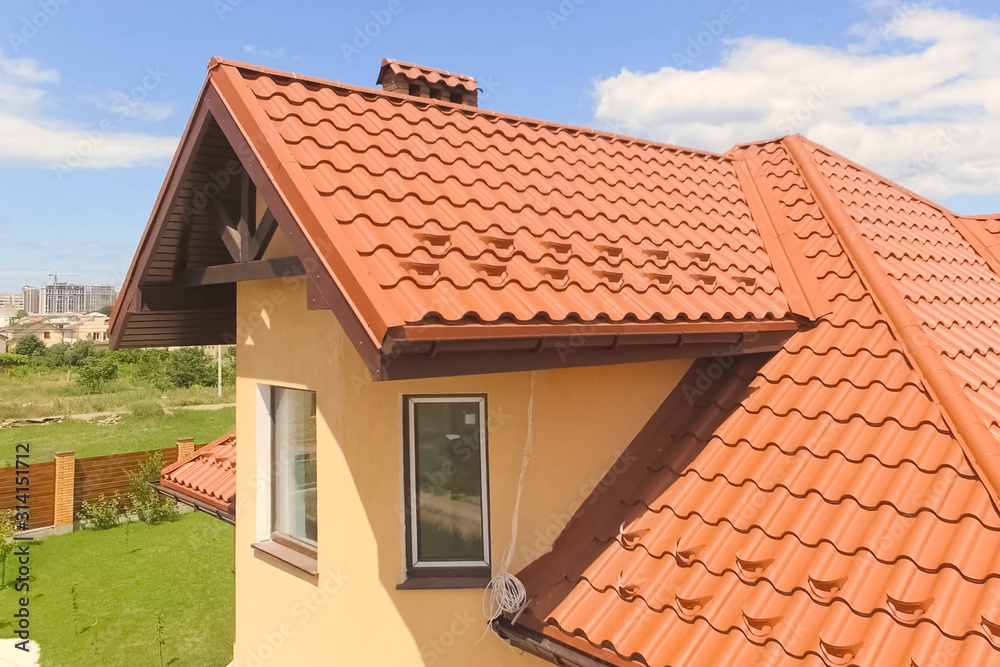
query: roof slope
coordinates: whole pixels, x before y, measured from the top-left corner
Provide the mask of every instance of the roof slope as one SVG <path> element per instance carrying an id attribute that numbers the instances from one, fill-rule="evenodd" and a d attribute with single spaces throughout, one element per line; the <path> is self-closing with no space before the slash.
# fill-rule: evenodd
<path id="1" fill-rule="evenodd" d="M 624 455 L 629 470 L 579 511 L 550 552 L 521 572 L 532 600 L 516 621 L 515 640 L 533 632 L 615 665 L 686 666 L 717 664 L 912 666 L 1000 664 L 1000 518 L 992 500 L 998 482 L 983 455 L 996 456 L 997 410 L 1000 277 L 982 244 L 963 235 L 956 216 L 814 144 L 792 137 L 735 151 L 762 165 L 760 184 L 780 194 L 779 212 L 786 215 L 833 310 L 811 331 L 799 332 L 774 357 L 744 357 L 706 393 L 694 392 L 696 367 Z M 938 396 L 950 377 L 954 394 Z"/>
<path id="2" fill-rule="evenodd" d="M 205 198 L 195 179 L 226 170 L 228 158 L 238 156 L 285 232 L 300 238 L 303 262 L 315 255 L 309 281 L 331 281 L 330 308 L 342 301 L 367 346 L 378 348 L 405 341 L 578 334 L 582 324 L 590 334 L 645 334 L 795 330 L 827 308 L 789 267 L 782 242 L 759 202 L 749 175 L 730 157 L 501 114 L 464 105 L 363 88 L 214 59 L 193 124 L 210 117 L 205 129 L 191 125 L 170 173 L 186 173 L 175 204 L 163 194 L 154 214 L 174 222 L 163 235 L 152 221 L 130 273 L 112 333 L 114 341 L 128 340 L 128 315 L 142 318 L 143 302 L 127 295 L 149 286 L 171 286 L 192 259 L 210 264 L 226 252 L 207 216 L 176 208 Z M 184 254 L 175 251 L 186 242 L 182 221 L 195 219 L 190 236 L 201 245 Z M 228 312 L 223 304 L 210 314 L 214 328 Z M 219 198 L 232 208 L 238 198 L 224 189 Z M 209 142 L 207 158 L 196 142 Z"/>
<path id="3" fill-rule="evenodd" d="M 372 279 L 368 294 L 391 325 L 429 322 L 559 322 L 757 319 L 787 317 L 789 310 L 729 161 L 724 157 L 480 111 L 313 81 L 296 80 L 224 64 L 219 66 L 245 86 L 280 137 L 308 199 L 322 207 L 319 226 L 332 242 L 342 242 Z"/>
<path id="4" fill-rule="evenodd" d="M 198 449 L 190 457 L 184 458 L 162 469 L 160 482 L 161 488 L 183 496 L 186 502 L 194 504 L 204 509 L 213 508 L 211 512 L 232 522 L 235 518 L 236 476 L 236 436 L 235 430 Z"/>

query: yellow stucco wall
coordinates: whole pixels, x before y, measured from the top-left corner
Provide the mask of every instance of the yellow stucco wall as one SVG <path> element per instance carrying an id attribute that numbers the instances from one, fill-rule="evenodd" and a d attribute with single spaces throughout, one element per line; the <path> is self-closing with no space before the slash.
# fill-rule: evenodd
<path id="1" fill-rule="evenodd" d="M 486 393 L 488 397 L 492 562 L 498 565 L 511 534 L 511 516 L 525 442 L 530 375 L 524 372 L 452 378 L 374 383 L 331 312 L 306 310 L 304 280 L 297 278 L 240 284 L 237 402 L 239 449 L 236 549 L 237 667 L 330 665 L 408 667 L 427 665 L 475 667 L 549 664 L 530 656 L 521 656 L 485 629 L 482 590 L 396 591 L 404 572 L 402 501 L 402 394 L 416 393 Z M 549 548 L 554 537 L 688 368 L 689 361 L 674 361 L 599 368 L 563 369 L 534 373 L 534 451 L 525 480 L 513 572 Z M 318 582 L 250 548 L 256 534 L 256 401 L 258 383 L 304 388 L 317 391 L 319 567 Z"/>

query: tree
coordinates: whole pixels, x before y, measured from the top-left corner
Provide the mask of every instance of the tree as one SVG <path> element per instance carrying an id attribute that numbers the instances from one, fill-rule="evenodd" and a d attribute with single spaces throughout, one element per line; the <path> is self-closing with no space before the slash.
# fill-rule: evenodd
<path id="1" fill-rule="evenodd" d="M 23 309 L 18 309 L 20 310 L 17 310 L 14 316 L 15 319 L 21 319 L 25 318 L 29 316 L 29 313 Z"/>
<path id="2" fill-rule="evenodd" d="M 101 314 L 106 316 L 110 316 L 113 308 L 113 306 L 105 306 L 105 307 L 98 309 L 98 311 L 97 312 Z"/>
<path id="3" fill-rule="evenodd" d="M 39 357 L 45 354 L 47 348 L 42 341 L 35 335 L 31 335 L 18 340 L 13 353 L 31 357 Z"/>
<path id="4" fill-rule="evenodd" d="M 215 381 L 215 371 L 212 360 L 206 356 L 201 348 L 182 348 L 171 352 L 167 362 L 167 374 L 174 386 L 180 388 L 187 388 L 194 385 L 211 386 Z"/>
<path id="5" fill-rule="evenodd" d="M 96 353 L 95 346 L 92 340 L 78 340 L 71 345 L 66 355 L 68 364 L 74 366 L 79 366 L 88 358 L 92 356 Z"/>
<path id="6" fill-rule="evenodd" d="M 101 354 L 86 358 L 80 368 L 77 383 L 87 391 L 93 393 L 100 392 L 107 383 L 115 379 L 118 374 L 118 360 L 111 354 Z"/>

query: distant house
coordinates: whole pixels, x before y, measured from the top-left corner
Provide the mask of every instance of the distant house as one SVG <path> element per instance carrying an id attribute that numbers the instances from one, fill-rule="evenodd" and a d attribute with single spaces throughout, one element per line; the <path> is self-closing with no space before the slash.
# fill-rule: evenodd
<path id="1" fill-rule="evenodd" d="M 112 347 L 237 344 L 236 665 L 468 665 L 827 666 L 1000 665 L 1000 216 L 962 217 L 799 135 L 744 145 L 716 154 L 478 109 L 471 77 L 384 60 L 377 90 L 215 59 L 151 215 L 112 318 Z M 481 610 L 491 579 L 514 572 L 524 585 L 524 600 L 509 595 L 491 622 Z"/>
<path id="2" fill-rule="evenodd" d="M 74 341 L 89 341 L 99 345 L 107 344 L 109 336 L 109 328 L 110 318 L 100 313 L 90 313 L 72 318 L 66 329 L 66 339 Z"/>
<path id="3" fill-rule="evenodd" d="M 64 342 L 67 331 L 67 322 L 61 321 L 50 321 L 40 317 L 32 317 L 17 322 L 8 326 L 6 332 L 9 338 L 9 345 L 12 349 L 18 340 L 32 336 L 39 338 L 47 347 Z"/>
<path id="4" fill-rule="evenodd" d="M 0 305 L 0 328 L 8 326 L 11 322 L 15 320 L 18 312 L 18 309 L 12 306 Z"/>

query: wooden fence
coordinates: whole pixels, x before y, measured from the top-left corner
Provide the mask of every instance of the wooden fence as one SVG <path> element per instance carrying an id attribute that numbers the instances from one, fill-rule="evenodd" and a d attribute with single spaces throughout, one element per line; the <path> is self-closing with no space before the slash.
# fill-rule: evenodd
<path id="1" fill-rule="evenodd" d="M 30 488 L 29 498 L 30 518 L 28 525 L 29 529 L 40 528 L 54 525 L 54 508 L 55 464 L 52 460 L 45 463 L 31 464 L 29 468 Z M 0 468 L 0 510 L 12 508 L 18 504 L 15 494 L 15 467 Z"/>
<path id="2" fill-rule="evenodd" d="M 129 490 L 128 473 L 137 470 L 141 462 L 156 451 L 149 451 L 75 459 L 72 452 L 56 454 L 56 461 L 29 464 L 30 490 L 29 499 L 30 517 L 27 529 L 44 528 L 54 526 L 71 526 L 84 501 L 93 502 L 102 496 L 111 497 L 117 492 L 122 496 L 123 506 L 127 506 L 127 500 L 124 496 Z M 15 467 L 0 468 L 0 510 L 12 508 L 18 504 L 15 494 Z M 196 448 L 191 439 L 178 440 L 177 446 L 160 450 L 165 467 Z"/>

